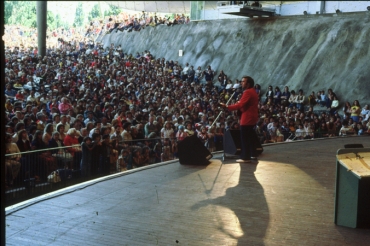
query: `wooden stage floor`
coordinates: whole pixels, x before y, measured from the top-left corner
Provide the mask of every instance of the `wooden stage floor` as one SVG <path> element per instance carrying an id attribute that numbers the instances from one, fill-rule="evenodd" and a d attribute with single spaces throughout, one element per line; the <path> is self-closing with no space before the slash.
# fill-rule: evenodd
<path id="1" fill-rule="evenodd" d="M 208 166 L 181 165 L 177 162 L 136 171 L 99 182 L 79 185 L 43 198 L 35 202 L 7 208 L 6 225 L 6 245 L 245 245 L 370 245 L 370 229 L 353 229 L 334 225 L 334 212 L 336 151 L 348 143 L 361 143 L 366 147 L 370 147 L 370 137 L 362 138 L 345 138 L 300 142 L 267 146 L 259 161 L 246 164 L 237 164 L 234 159 L 228 159 L 222 164 L 221 158 L 213 158 Z"/>

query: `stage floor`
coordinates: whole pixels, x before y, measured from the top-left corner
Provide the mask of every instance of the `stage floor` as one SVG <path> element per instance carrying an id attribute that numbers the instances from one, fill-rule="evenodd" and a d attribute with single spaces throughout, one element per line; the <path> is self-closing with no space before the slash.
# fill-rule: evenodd
<path id="1" fill-rule="evenodd" d="M 336 150 L 349 143 L 361 143 L 366 147 L 370 147 L 370 137 L 345 138 L 299 142 L 266 146 L 258 162 L 243 164 L 236 164 L 234 159 L 228 159 L 223 163 L 216 155 L 207 166 L 180 165 L 178 162 L 133 172 L 129 174 L 92 184 L 76 186 L 32 204 L 25 203 L 22 207 L 13 206 L 7 210 L 6 223 L 6 245 L 370 245 L 370 229 L 353 229 L 334 225 L 334 213 Z"/>

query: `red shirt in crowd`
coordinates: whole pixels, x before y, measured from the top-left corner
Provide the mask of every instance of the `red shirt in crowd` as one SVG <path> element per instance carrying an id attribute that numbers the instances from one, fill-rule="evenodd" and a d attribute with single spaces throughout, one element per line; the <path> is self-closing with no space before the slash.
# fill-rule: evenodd
<path id="1" fill-rule="evenodd" d="M 67 136 L 65 137 L 63 142 L 65 146 L 79 145 L 78 139 L 77 138 L 73 136 L 73 137 L 69 135 L 65 135 Z M 74 156 L 74 154 L 76 151 L 76 149 L 74 148 L 70 148 L 66 149 L 72 154 L 70 155 Z"/>
<path id="2" fill-rule="evenodd" d="M 73 108 L 72 107 L 70 104 L 66 103 L 63 103 L 63 102 L 59 104 L 58 108 L 61 114 L 67 114 L 69 109 Z"/>
<path id="3" fill-rule="evenodd" d="M 22 94 L 17 93 L 15 97 L 16 101 L 17 100 L 23 101 L 24 99 L 24 95 Z"/>

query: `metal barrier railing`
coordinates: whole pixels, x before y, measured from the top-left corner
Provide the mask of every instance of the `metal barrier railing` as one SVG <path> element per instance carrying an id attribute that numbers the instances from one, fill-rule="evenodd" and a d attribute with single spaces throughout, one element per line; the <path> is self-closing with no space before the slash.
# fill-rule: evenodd
<path id="1" fill-rule="evenodd" d="M 151 139 L 145 139 L 126 141 L 107 147 L 103 142 L 99 145 L 95 145 L 94 149 L 89 149 L 81 145 L 67 146 L 63 147 L 8 154 L 5 155 L 6 171 L 6 205 L 8 206 L 49 192 L 92 179 L 103 176 L 165 161 L 177 158 L 177 143 L 176 139 L 169 139 L 153 138 Z"/>
<path id="2" fill-rule="evenodd" d="M 48 180 L 48 177 L 54 172 L 60 169 L 66 169 L 65 165 L 72 165 L 72 161 L 77 161 L 77 154 L 75 160 L 67 149 L 72 148 L 77 148 L 80 146 L 74 146 L 72 147 L 65 147 L 31 151 L 18 153 L 8 154 L 5 155 L 6 177 L 6 205 L 11 204 L 51 191 L 56 188 L 51 184 L 59 182 L 61 180 Z"/>

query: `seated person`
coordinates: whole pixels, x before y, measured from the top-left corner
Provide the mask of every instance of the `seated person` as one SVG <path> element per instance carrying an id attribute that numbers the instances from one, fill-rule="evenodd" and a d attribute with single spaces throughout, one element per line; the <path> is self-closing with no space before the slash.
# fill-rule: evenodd
<path id="1" fill-rule="evenodd" d="M 339 136 L 343 136 L 355 134 L 353 133 L 355 132 L 353 128 L 348 125 L 348 121 L 347 120 L 343 120 L 342 126 L 339 132 Z"/>
<path id="2" fill-rule="evenodd" d="M 304 103 L 305 97 L 303 94 L 303 90 L 301 89 L 300 89 L 296 100 L 297 102 L 297 106 L 298 110 L 303 111 L 304 107 Z"/>
<path id="3" fill-rule="evenodd" d="M 312 139 L 314 137 L 314 133 L 312 129 L 311 128 L 309 121 L 310 120 L 305 119 L 307 120 L 304 120 L 304 126 L 303 124 L 304 132 L 304 139 Z"/>
<path id="4" fill-rule="evenodd" d="M 304 124 L 299 124 L 299 128 L 295 131 L 295 136 L 297 140 L 303 140 L 305 136 L 305 131 L 303 125 Z"/>
<path id="5" fill-rule="evenodd" d="M 365 135 L 365 132 L 363 124 L 361 122 L 357 124 L 357 134 L 358 136 Z"/>
<path id="6" fill-rule="evenodd" d="M 329 112 L 330 110 L 330 115 L 332 115 L 336 113 L 337 109 L 339 106 L 339 102 L 336 96 L 333 96 L 333 100 L 332 100 L 330 109 Z"/>
<path id="7" fill-rule="evenodd" d="M 22 103 L 25 99 L 23 93 L 23 91 L 19 90 L 18 90 L 16 95 L 15 98 L 16 101 L 21 101 Z"/>
<path id="8" fill-rule="evenodd" d="M 322 101 L 321 96 L 321 91 L 318 91 L 317 93 L 316 100 L 316 104 L 319 104 L 322 108 L 324 106 L 325 102 Z"/>
<path id="9" fill-rule="evenodd" d="M 125 21 L 122 21 L 118 26 L 116 32 L 120 31 L 121 32 L 124 30 L 125 26 Z"/>
<path id="10" fill-rule="evenodd" d="M 289 108 L 292 108 L 297 106 L 297 96 L 294 90 L 293 91 L 292 89 L 291 94 L 288 101 L 289 101 Z"/>
<path id="11" fill-rule="evenodd" d="M 363 120 L 367 121 L 369 119 L 370 109 L 369 111 L 369 106 L 367 105 L 365 105 L 363 109 L 362 107 L 361 114 L 362 118 L 363 116 Z"/>
<path id="12" fill-rule="evenodd" d="M 320 98 L 320 106 L 325 107 L 327 104 L 329 100 L 328 96 L 325 94 L 325 91 L 321 91 L 320 96 L 321 100 Z"/>
<path id="13" fill-rule="evenodd" d="M 6 87 L 5 92 L 4 90 L 5 96 L 6 98 L 11 100 L 11 102 L 13 102 L 17 93 L 16 90 L 12 89 L 12 85 L 11 84 L 7 84 Z"/>
<path id="14" fill-rule="evenodd" d="M 141 148 L 137 148 L 133 151 L 133 155 L 132 159 L 133 163 L 133 168 L 135 168 L 143 166 L 144 163 L 143 162 L 142 150 Z"/>
<path id="15" fill-rule="evenodd" d="M 127 158 L 129 155 L 129 151 L 126 149 L 122 149 L 120 154 L 117 160 L 116 165 L 117 172 L 122 172 L 127 170 L 127 162 L 128 162 Z"/>
<path id="16" fill-rule="evenodd" d="M 318 138 L 329 137 L 329 130 L 327 124 L 325 122 L 321 122 L 321 123 L 318 129 L 317 130 L 317 136 Z"/>
<path id="17" fill-rule="evenodd" d="M 315 93 L 313 90 L 311 94 L 308 98 L 309 104 L 312 108 L 313 107 L 315 106 L 317 101 L 316 101 L 317 99 L 315 95 Z"/>
<path id="18" fill-rule="evenodd" d="M 139 31 L 141 27 L 140 23 L 136 17 L 133 23 L 133 28 L 135 31 Z"/>

